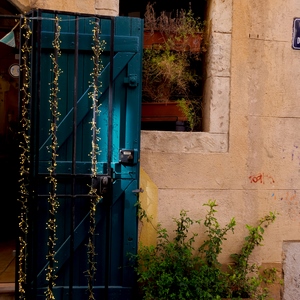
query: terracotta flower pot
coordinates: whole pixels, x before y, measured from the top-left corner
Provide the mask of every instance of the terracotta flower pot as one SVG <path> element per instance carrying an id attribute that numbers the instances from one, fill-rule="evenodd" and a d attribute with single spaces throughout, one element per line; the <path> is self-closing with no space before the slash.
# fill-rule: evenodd
<path id="1" fill-rule="evenodd" d="M 193 53 L 196 52 L 200 52 L 201 49 L 202 33 L 198 33 L 198 34 L 186 36 L 187 37 L 181 38 L 176 37 L 173 35 L 168 36 L 170 37 L 174 37 L 175 43 L 174 41 L 174 46 L 172 50 L 181 51 L 188 51 Z M 160 46 L 164 43 L 165 43 L 168 38 L 169 37 L 165 34 L 157 30 L 152 31 L 150 30 L 145 29 L 144 32 L 144 49 L 154 48 Z"/>
<path id="2" fill-rule="evenodd" d="M 171 102 L 166 102 L 142 103 L 142 122 L 157 122 L 161 121 L 162 122 L 183 121 L 187 121 L 186 117 L 175 101 L 169 101 Z"/>

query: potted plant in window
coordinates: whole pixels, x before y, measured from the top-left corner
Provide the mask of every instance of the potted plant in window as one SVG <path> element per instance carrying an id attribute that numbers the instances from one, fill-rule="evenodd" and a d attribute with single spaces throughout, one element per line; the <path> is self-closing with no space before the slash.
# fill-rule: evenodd
<path id="1" fill-rule="evenodd" d="M 142 122 L 156 122 L 163 121 L 174 122 L 178 121 L 181 122 L 188 121 L 191 131 L 199 124 L 201 103 L 199 95 L 195 98 L 193 91 L 198 84 L 200 79 L 196 69 L 191 66 L 198 62 L 202 51 L 201 44 L 203 33 L 203 24 L 198 18 L 194 17 L 191 10 L 187 12 L 183 10 L 177 13 L 175 17 L 167 16 L 167 12 L 163 12 L 156 18 L 154 9 L 152 4 L 148 4 L 146 9 L 145 18 L 144 44 L 143 67 L 143 93 L 142 116 Z"/>

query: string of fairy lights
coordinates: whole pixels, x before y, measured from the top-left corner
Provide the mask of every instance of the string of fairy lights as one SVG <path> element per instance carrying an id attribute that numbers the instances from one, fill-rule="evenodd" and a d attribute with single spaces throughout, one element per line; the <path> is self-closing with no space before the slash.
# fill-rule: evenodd
<path id="1" fill-rule="evenodd" d="M 103 52 L 104 42 L 99 39 L 100 30 L 99 19 L 92 23 L 94 24 L 93 33 L 93 47 L 92 45 L 93 55 L 91 59 L 93 62 L 93 71 L 90 75 L 92 79 L 91 84 L 92 89 L 88 96 L 92 101 L 92 119 L 90 123 L 91 124 L 92 138 L 92 148 L 90 153 L 91 161 L 91 184 L 89 193 L 90 197 L 90 224 L 89 228 L 87 249 L 88 257 L 88 270 L 86 270 L 88 282 L 88 300 L 95 300 L 93 289 L 96 271 L 96 263 L 95 258 L 96 254 L 95 247 L 95 239 L 96 221 L 95 219 L 97 204 L 101 198 L 98 194 L 97 189 L 93 186 L 93 181 L 97 179 L 97 157 L 100 153 L 99 145 L 99 136 L 100 130 L 97 125 L 97 119 L 100 113 L 100 107 L 98 104 L 98 98 L 100 93 L 101 83 L 98 79 L 103 68 L 100 58 L 101 53 Z"/>
<path id="2" fill-rule="evenodd" d="M 21 116 L 20 123 L 21 127 L 20 134 L 20 141 L 19 145 L 20 149 L 20 179 L 19 177 L 20 195 L 18 200 L 20 203 L 20 212 L 18 217 L 20 233 L 19 238 L 18 269 L 18 291 L 19 299 L 25 299 L 25 288 L 27 276 L 26 277 L 27 254 L 27 250 L 28 220 L 29 185 L 30 163 L 30 139 L 29 132 L 30 128 L 29 107 L 31 98 L 30 87 L 30 63 L 29 59 L 31 51 L 30 41 L 32 33 L 29 23 L 31 21 L 25 17 L 21 26 L 24 32 L 23 37 L 23 41 L 21 49 L 21 60 L 20 69 L 23 73 L 23 80 L 21 88 L 20 86 L 20 91 L 22 99 L 21 104 Z"/>
<path id="3" fill-rule="evenodd" d="M 51 155 L 50 165 L 48 168 L 49 175 L 48 177 L 50 186 L 51 186 L 48 199 L 49 207 L 49 217 L 46 228 L 49 232 L 47 246 L 48 244 L 48 253 L 46 257 L 48 261 L 46 276 L 46 280 L 49 282 L 45 294 L 47 300 L 51 300 L 55 299 L 53 292 L 53 288 L 55 284 L 57 264 L 55 257 L 56 252 L 55 247 L 57 239 L 57 225 L 56 216 L 59 205 L 57 194 L 57 184 L 58 184 L 56 176 L 57 158 L 58 154 L 57 153 L 58 144 L 57 137 L 58 121 L 60 116 L 59 107 L 59 102 L 60 98 L 58 97 L 59 91 L 59 77 L 63 71 L 59 68 L 58 60 L 61 55 L 60 44 L 61 46 L 60 34 L 61 28 L 59 24 L 59 19 L 56 15 L 55 22 L 55 28 L 54 39 L 52 43 L 54 53 L 49 54 L 52 64 L 52 69 L 50 70 L 53 74 L 53 81 L 51 85 L 49 101 L 51 116 L 49 133 L 51 137 L 51 143 L 48 149 Z"/>
<path id="4" fill-rule="evenodd" d="M 23 15 L 23 21 L 21 26 L 23 30 L 23 39 L 21 49 L 22 54 L 20 68 L 22 72 L 21 101 L 21 128 L 20 132 L 21 140 L 19 145 L 20 149 L 20 195 L 18 201 L 20 202 L 19 225 L 20 232 L 19 237 L 18 270 L 18 295 L 19 299 L 26 299 L 26 295 L 27 273 L 28 269 L 27 262 L 27 254 L 29 223 L 28 214 L 29 214 L 30 158 L 30 132 L 31 126 L 30 122 L 31 82 L 31 75 L 30 57 L 32 53 L 32 48 L 30 44 L 32 33 L 30 24 L 31 19 Z M 49 209 L 49 217 L 46 223 L 46 229 L 48 232 L 48 242 L 47 240 L 48 251 L 46 255 L 47 265 L 46 270 L 46 279 L 48 283 L 45 293 L 46 300 L 55 300 L 54 289 L 56 284 L 58 263 L 56 259 L 57 227 L 58 227 L 56 218 L 59 206 L 59 202 L 57 194 L 58 182 L 56 177 L 58 141 L 57 137 L 58 123 L 60 115 L 59 108 L 59 78 L 62 72 L 58 62 L 61 55 L 60 25 L 61 19 L 56 16 L 54 20 L 55 28 L 54 38 L 52 42 L 53 51 L 50 55 L 52 66 L 50 70 L 53 76 L 53 81 L 49 83 L 50 87 L 49 105 L 50 111 L 50 129 L 49 127 L 50 144 L 48 148 L 51 158 L 47 169 L 49 173 L 48 178 L 49 187 L 50 187 L 48 199 Z M 93 183 L 97 178 L 97 158 L 100 153 L 100 149 L 98 143 L 100 130 L 97 125 L 97 120 L 100 113 L 100 107 L 98 100 L 100 93 L 101 83 L 98 79 L 103 68 L 100 57 L 106 43 L 100 39 L 100 20 L 96 19 L 93 23 L 93 27 L 92 31 L 93 37 L 92 54 L 93 69 L 90 75 L 91 77 L 89 97 L 92 101 L 92 118 L 91 123 L 92 140 L 91 144 L 92 148 L 89 154 L 91 158 L 91 184 L 89 187 L 90 205 L 89 214 L 90 224 L 88 233 L 87 254 L 88 269 L 86 270 L 88 285 L 88 300 L 95 300 L 93 288 L 95 279 L 96 269 L 96 252 L 95 248 L 96 214 L 97 205 L 101 198 Z"/>

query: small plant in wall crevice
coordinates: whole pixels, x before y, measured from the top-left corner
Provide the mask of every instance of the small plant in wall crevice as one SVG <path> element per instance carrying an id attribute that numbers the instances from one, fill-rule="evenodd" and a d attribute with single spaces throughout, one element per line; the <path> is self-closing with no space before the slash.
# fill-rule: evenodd
<path id="1" fill-rule="evenodd" d="M 191 232 L 191 225 L 201 227 L 201 221 L 192 219 L 185 210 L 181 210 L 179 218 L 172 218 L 175 224 L 174 237 L 170 237 L 167 229 L 158 224 L 157 229 L 157 245 L 140 246 L 137 254 L 130 257 L 134 265 L 138 277 L 139 297 L 145 300 L 168 300 L 172 299 L 181 300 L 201 299 L 205 300 L 212 299 L 240 299 L 244 298 L 259 299 L 270 299 L 268 286 L 279 281 L 276 268 L 270 268 L 261 272 L 259 266 L 249 263 L 249 258 L 255 248 L 262 245 L 264 229 L 274 222 L 277 214 L 272 212 L 261 218 L 255 226 L 246 225 L 248 233 L 239 252 L 231 255 L 233 262 L 227 269 L 219 262 L 218 257 L 222 252 L 223 243 L 227 238 L 229 232 L 233 233 L 236 225 L 235 217 L 222 227 L 215 216 L 217 204 L 213 199 L 203 205 L 209 207 L 203 223 L 204 229 L 202 233 L 205 237 L 201 245 L 197 246 L 196 236 L 201 232 Z M 144 211 L 140 216 L 147 219 L 147 215 Z"/>

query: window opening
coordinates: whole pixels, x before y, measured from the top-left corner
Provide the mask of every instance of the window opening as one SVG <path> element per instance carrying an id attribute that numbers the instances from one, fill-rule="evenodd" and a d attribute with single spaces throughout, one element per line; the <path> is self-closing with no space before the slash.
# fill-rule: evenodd
<path id="1" fill-rule="evenodd" d="M 202 85 L 202 58 L 204 50 L 203 36 L 206 1 L 144 1 L 133 1 L 129 4 L 124 0 L 120 0 L 120 15 L 128 16 L 132 16 L 144 18 L 144 39 L 143 72 L 142 117 L 142 122 L 141 126 L 142 130 L 185 131 L 201 131 Z M 198 36 L 190 33 L 197 27 L 201 33 L 199 43 L 197 40 Z M 156 25 L 149 30 L 149 25 L 156 18 Z M 174 34 L 174 30 L 177 25 L 179 31 Z M 158 32 L 160 42 L 155 39 Z M 189 43 L 185 42 L 188 40 L 192 41 Z M 178 25 L 182 23 L 183 27 Z M 194 44 L 196 47 L 192 48 Z"/>

